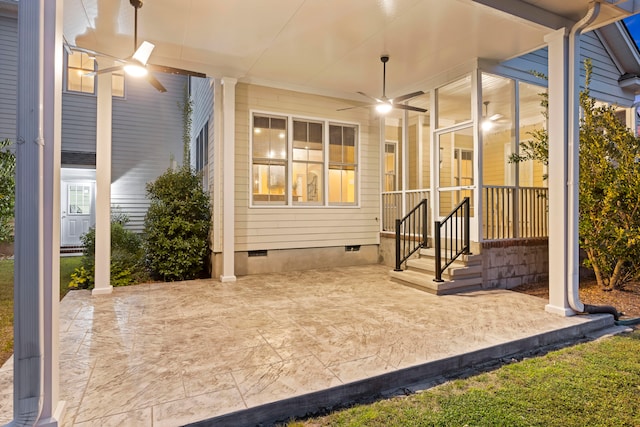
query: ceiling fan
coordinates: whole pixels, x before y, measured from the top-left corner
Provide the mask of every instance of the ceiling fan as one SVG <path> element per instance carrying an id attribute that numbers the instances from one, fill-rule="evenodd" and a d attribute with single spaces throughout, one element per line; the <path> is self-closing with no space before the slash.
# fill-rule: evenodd
<path id="1" fill-rule="evenodd" d="M 142 8 L 143 0 L 129 0 L 135 10 L 134 27 L 134 52 L 132 56 L 126 59 L 122 59 L 111 55 L 76 46 L 71 46 L 65 39 L 65 48 L 69 51 L 83 52 L 93 57 L 102 57 L 109 58 L 119 64 L 114 66 L 98 70 L 90 74 L 103 74 L 123 70 L 128 74 L 134 76 L 146 76 L 147 81 L 160 92 L 166 92 L 166 89 L 157 78 L 150 73 L 150 71 L 161 72 L 171 74 L 184 75 L 204 78 L 207 74 L 172 67 L 149 64 L 148 60 L 155 46 L 151 43 L 144 40 L 138 48 L 137 37 L 138 17 L 138 9 Z"/>
<path id="2" fill-rule="evenodd" d="M 376 102 L 369 105 L 374 106 L 379 113 L 385 114 L 392 110 L 393 108 L 405 110 L 421 112 L 423 113 L 428 110 L 400 103 L 425 93 L 422 91 L 418 91 L 399 96 L 392 99 L 386 97 L 386 64 L 389 60 L 389 55 L 382 55 L 380 59 L 383 64 L 383 86 L 382 97 L 376 98 L 359 91 L 356 92 Z M 339 109 L 337 111 L 341 111 L 360 107 L 355 106 Z"/>
<path id="3" fill-rule="evenodd" d="M 481 125 L 483 130 L 487 131 L 493 128 L 495 124 L 502 122 L 504 115 L 497 113 L 490 116 L 488 114 L 488 107 L 491 101 L 485 101 L 483 102 L 485 109 L 484 114 L 482 118 L 482 122 Z"/>

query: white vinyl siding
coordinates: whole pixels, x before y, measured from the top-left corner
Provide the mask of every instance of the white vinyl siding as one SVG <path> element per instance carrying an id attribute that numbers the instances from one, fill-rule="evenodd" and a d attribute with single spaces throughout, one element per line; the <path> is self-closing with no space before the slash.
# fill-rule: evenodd
<path id="1" fill-rule="evenodd" d="M 17 35 L 18 31 L 16 18 L 0 16 L 0 140 L 9 139 L 15 142 L 16 136 L 16 106 L 17 64 L 18 60 L 17 53 Z"/>
<path id="2" fill-rule="evenodd" d="M 345 102 L 337 99 L 247 84 L 238 84 L 236 92 L 236 130 L 235 229 L 236 251 L 323 247 L 376 244 L 379 238 L 380 180 L 380 149 L 378 145 L 378 122 L 373 120 L 370 110 L 365 108 L 338 112 L 337 109 L 345 106 Z M 251 127 L 250 109 L 294 117 L 298 120 L 323 118 L 332 123 L 353 123 L 358 125 L 358 170 L 358 193 L 355 206 L 342 207 L 297 205 L 285 208 L 254 206 L 250 208 L 251 184 L 249 135 Z"/>
<path id="3" fill-rule="evenodd" d="M 183 129 L 182 112 L 177 103 L 182 101 L 187 80 L 185 76 L 159 74 L 155 75 L 167 89 L 167 93 L 160 93 L 144 79 L 129 79 L 126 99 L 114 97 L 113 102 L 111 206 L 118 206 L 130 219 L 129 227 L 135 231 L 142 232 L 144 217 L 149 204 L 146 195 L 146 184 L 154 180 L 171 166 L 171 156 L 180 164 L 182 160 L 182 135 Z M 62 150 L 67 151 L 95 153 L 96 101 L 96 97 L 66 92 L 63 97 Z"/>

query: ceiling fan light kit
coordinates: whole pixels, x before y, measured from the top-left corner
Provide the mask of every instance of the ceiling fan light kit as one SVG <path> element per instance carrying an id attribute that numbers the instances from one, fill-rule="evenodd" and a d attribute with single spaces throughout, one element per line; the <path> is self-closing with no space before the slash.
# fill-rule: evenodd
<path id="1" fill-rule="evenodd" d="M 422 91 L 418 91 L 399 96 L 393 99 L 386 97 L 386 64 L 389 60 L 389 55 L 384 54 L 379 58 L 383 64 L 383 89 L 381 98 L 375 98 L 363 92 L 356 92 L 376 102 L 366 106 L 374 106 L 377 112 L 381 114 L 388 114 L 393 108 L 418 112 L 423 113 L 427 112 L 427 109 L 412 106 L 401 103 L 425 93 Z M 340 111 L 356 108 L 360 107 L 350 107 L 338 109 Z"/>

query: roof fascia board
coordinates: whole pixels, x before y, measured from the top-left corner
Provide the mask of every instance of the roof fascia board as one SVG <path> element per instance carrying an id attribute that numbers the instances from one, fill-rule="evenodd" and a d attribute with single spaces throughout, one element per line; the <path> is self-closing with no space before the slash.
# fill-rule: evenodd
<path id="1" fill-rule="evenodd" d="M 622 22 L 618 21 L 610 25 L 596 30 L 595 33 L 602 43 L 619 70 L 621 74 L 629 73 L 636 74 L 640 74 L 640 53 L 627 30 Z"/>
<path id="2" fill-rule="evenodd" d="M 527 21 L 555 30 L 562 28 L 570 28 L 576 23 L 565 17 L 556 14 L 526 2 L 519 0 L 472 0 L 472 1 L 503 12 Z"/>
<path id="3" fill-rule="evenodd" d="M 640 12 L 640 0 L 625 0 L 619 3 L 611 0 L 607 0 L 608 3 L 612 3 L 617 8 L 621 9 L 631 15 Z"/>

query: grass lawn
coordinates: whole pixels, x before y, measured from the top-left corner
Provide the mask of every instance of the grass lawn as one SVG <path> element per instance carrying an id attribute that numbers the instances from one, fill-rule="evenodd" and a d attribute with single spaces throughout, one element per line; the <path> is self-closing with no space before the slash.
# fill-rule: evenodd
<path id="1" fill-rule="evenodd" d="M 5 259 L 0 261 L 0 366 L 9 358 L 13 352 L 13 284 L 14 260 Z M 81 257 L 61 257 L 60 266 L 60 297 L 62 298 L 68 291 L 68 284 L 70 280 L 70 276 L 74 269 L 80 265 Z"/>
<path id="2" fill-rule="evenodd" d="M 322 417 L 290 423 L 289 427 L 313 426 L 560 426 L 640 426 L 640 329 L 631 333 L 578 345 L 517 363 L 510 364 L 493 371 L 464 379 L 456 380 L 410 396 L 394 398 L 357 406 Z"/>

